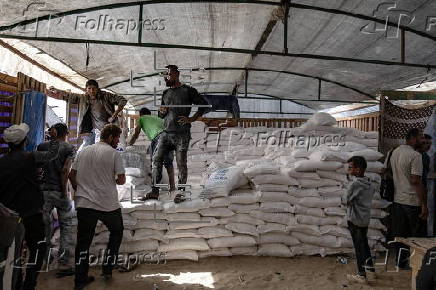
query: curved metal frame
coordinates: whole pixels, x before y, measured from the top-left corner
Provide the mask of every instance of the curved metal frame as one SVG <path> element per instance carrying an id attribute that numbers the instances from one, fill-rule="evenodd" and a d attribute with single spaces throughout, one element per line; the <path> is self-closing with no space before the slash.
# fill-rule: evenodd
<path id="1" fill-rule="evenodd" d="M 64 12 L 56 13 L 56 16 L 60 17 L 105 9 L 113 9 L 134 6 L 139 6 L 157 4 L 169 4 L 192 3 L 212 3 L 219 4 L 223 3 L 230 4 L 253 4 L 258 5 L 283 6 L 283 4 L 279 2 L 274 2 L 258 0 L 151 0 L 141 1 L 121 3 L 117 3 L 73 10 Z M 379 19 L 374 17 L 361 14 L 344 11 L 337 9 L 323 8 L 323 7 L 294 3 L 291 2 L 286 4 L 291 8 L 310 10 L 314 10 L 327 13 L 347 16 L 364 20 L 374 21 L 378 23 L 396 27 L 429 39 L 436 41 L 436 37 L 424 32 L 390 21 L 386 21 L 386 19 Z M 43 16 L 18 22 L 14 24 L 0 27 L 0 31 L 8 30 L 16 27 L 20 25 L 30 24 L 36 20 L 48 20 L 53 14 Z"/>
<path id="2" fill-rule="evenodd" d="M 38 41 L 70 43 L 89 43 L 109 45 L 127 46 L 136 47 L 167 48 L 172 48 L 192 50 L 212 51 L 245 54 L 258 54 L 276 56 L 310 59 L 340 61 L 361 63 L 383 65 L 413 67 L 431 69 L 436 69 L 436 65 L 430 64 L 423 64 L 400 62 L 377 60 L 372 60 L 353 58 L 341 57 L 324 55 L 293 53 L 283 53 L 275 51 L 262 51 L 250 49 L 222 48 L 213 47 L 195 46 L 170 44 L 158 43 L 140 43 L 124 42 L 89 39 L 76 39 L 52 37 L 36 37 L 4 34 L 0 34 L 0 38 L 5 38 Z"/>
<path id="3" fill-rule="evenodd" d="M 263 69 L 259 68 L 225 67 L 210 67 L 208 68 L 195 68 L 191 71 L 198 71 L 203 70 L 207 71 L 222 70 L 237 70 L 246 71 L 271 72 L 287 74 L 292 75 L 309 78 L 316 79 L 327 83 L 331 83 L 339 86 L 344 88 L 352 90 L 362 95 L 364 95 L 376 101 L 376 96 L 362 91 L 358 89 L 348 86 L 339 82 L 320 77 L 317 77 L 301 73 L 288 71 L 278 70 Z M 126 80 L 115 82 L 104 87 L 106 89 L 116 85 L 130 81 L 130 79 L 126 79 Z M 151 73 L 144 76 L 136 77 L 132 79 L 136 80 L 141 79 L 146 77 L 150 77 L 159 75 L 159 73 Z M 318 101 L 323 101 L 322 99 Z M 305 100 L 300 100 L 303 101 Z"/>

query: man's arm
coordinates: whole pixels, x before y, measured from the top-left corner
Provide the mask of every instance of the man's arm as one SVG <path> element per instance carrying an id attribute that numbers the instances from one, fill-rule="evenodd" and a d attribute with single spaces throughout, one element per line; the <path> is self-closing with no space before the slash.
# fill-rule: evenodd
<path id="1" fill-rule="evenodd" d="M 117 175 L 116 184 L 121 185 L 125 184 L 126 180 L 126 178 L 125 174 L 119 174 Z"/>
<path id="2" fill-rule="evenodd" d="M 80 98 L 82 95 L 64 91 L 62 90 L 57 89 L 53 87 L 47 88 L 45 94 L 50 97 L 57 99 L 66 101 L 72 103 L 79 103 L 80 99 Z"/>
<path id="3" fill-rule="evenodd" d="M 124 108 L 124 107 L 127 103 L 127 100 L 123 97 L 119 95 L 107 92 L 103 92 L 103 93 L 109 102 L 113 105 L 117 105 L 117 108 L 111 117 L 109 121 L 112 122 Z"/>
<path id="4" fill-rule="evenodd" d="M 121 185 L 125 184 L 126 180 L 125 173 L 125 171 L 121 155 L 118 151 L 116 152 L 115 153 L 115 175 L 117 176 L 116 180 L 116 184 Z"/>
<path id="5" fill-rule="evenodd" d="M 58 157 L 59 149 L 59 142 L 55 140 L 53 140 L 49 142 L 49 146 L 48 151 L 34 151 L 33 153 L 35 160 L 36 163 L 40 166 L 45 163 L 49 162 L 57 158 Z"/>
<path id="6" fill-rule="evenodd" d="M 62 189 L 65 196 L 66 196 L 67 192 L 67 190 L 68 178 L 71 167 L 73 160 L 74 159 L 68 158 L 65 163 L 61 173 L 62 175 L 61 174 Z"/>
<path id="7" fill-rule="evenodd" d="M 426 218 L 428 214 L 427 203 L 427 196 L 425 188 L 422 183 L 421 176 L 415 175 L 411 175 L 410 181 L 416 192 L 421 208 L 421 212 L 420 216 L 423 220 L 424 219 Z"/>
<path id="8" fill-rule="evenodd" d="M 161 119 L 165 118 L 165 117 L 168 113 L 168 107 L 160 107 L 158 113 L 158 117 L 163 118 Z M 161 106 L 164 105 L 165 105 L 164 97 L 166 93 L 167 90 L 166 90 L 162 93 L 161 102 Z"/>
<path id="9" fill-rule="evenodd" d="M 421 206 L 421 212 L 420 216 L 422 219 L 426 219 L 428 214 L 427 203 L 427 201 L 425 189 L 422 183 L 423 163 L 422 159 L 422 155 L 416 152 L 416 156 L 412 159 L 411 164 L 411 173 L 410 182 L 413 187 L 414 188 Z"/>
<path id="10" fill-rule="evenodd" d="M 133 146 L 139 136 L 139 135 L 141 131 L 141 126 L 138 124 L 135 129 L 135 131 L 129 143 L 129 146 Z"/>
<path id="11" fill-rule="evenodd" d="M 208 105 L 208 103 L 203 97 L 199 95 L 198 91 L 194 88 L 190 88 L 191 102 L 195 105 Z M 196 121 L 198 118 L 205 114 L 207 108 L 205 107 L 198 107 L 197 110 L 197 112 L 190 118 L 192 123 L 193 122 Z"/>
<path id="12" fill-rule="evenodd" d="M 76 190 L 77 192 L 77 179 L 76 181 L 77 174 L 77 170 L 73 169 L 72 168 L 68 176 L 72 186 L 75 192 Z"/>
<path id="13" fill-rule="evenodd" d="M 347 189 L 347 205 L 349 205 L 356 197 L 359 193 L 359 190 L 355 190 L 353 183 L 349 185 L 351 186 Z"/>

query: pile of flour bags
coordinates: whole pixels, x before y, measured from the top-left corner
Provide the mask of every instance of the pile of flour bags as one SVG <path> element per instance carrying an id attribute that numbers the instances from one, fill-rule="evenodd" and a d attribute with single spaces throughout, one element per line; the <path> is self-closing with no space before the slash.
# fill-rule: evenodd
<path id="1" fill-rule="evenodd" d="M 200 132 L 194 137 L 198 137 L 190 153 L 189 162 L 202 169 L 203 179 L 198 191 L 193 192 L 185 202 L 176 204 L 166 195 L 160 197 L 159 201 L 148 201 L 144 203 L 121 202 L 124 224 L 124 233 L 120 253 L 137 257 L 141 255 L 154 260 L 186 259 L 191 260 L 212 256 L 254 255 L 263 256 L 290 257 L 301 255 L 325 255 L 353 253 L 352 239 L 347 228 L 345 199 L 348 180 L 346 175 L 347 161 L 351 156 L 363 156 L 369 164 L 365 175 L 370 178 L 376 191 L 373 201 L 368 236 L 371 250 L 382 251 L 383 233 L 386 229 L 379 220 L 387 216 L 386 209 L 390 204 L 381 198 L 378 191 L 381 180 L 382 163 L 377 161 L 384 156 L 376 150 L 378 134 L 374 132 L 362 132 L 354 129 L 334 127 L 336 120 L 328 114 L 316 114 L 301 127 L 280 129 L 262 128 L 229 128 L 214 136 L 225 142 L 214 147 L 208 147 L 208 142 L 203 142 L 211 135 L 200 137 Z M 91 250 L 94 254 L 105 247 L 110 233 L 103 225 L 99 223 Z M 127 166 L 126 171 L 132 178 L 131 182 L 137 182 L 136 178 L 144 178 L 142 170 Z M 244 132 L 240 138 L 231 140 L 236 132 Z M 135 162 L 131 160 L 125 163 L 131 167 Z M 140 185 L 133 190 L 143 190 Z"/>

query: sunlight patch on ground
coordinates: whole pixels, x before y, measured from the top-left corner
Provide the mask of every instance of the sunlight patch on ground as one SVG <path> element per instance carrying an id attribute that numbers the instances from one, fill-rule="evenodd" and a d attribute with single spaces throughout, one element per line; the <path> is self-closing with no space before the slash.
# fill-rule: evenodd
<path id="1" fill-rule="evenodd" d="M 176 284 L 200 284 L 208 288 L 214 288 L 213 283 L 214 285 L 214 280 L 211 272 L 202 272 L 190 273 L 192 272 L 182 273 L 182 272 L 178 275 L 162 273 L 143 275 L 136 276 L 142 280 L 151 277 L 168 277 L 168 279 L 162 281 L 167 281 L 172 282 Z"/>

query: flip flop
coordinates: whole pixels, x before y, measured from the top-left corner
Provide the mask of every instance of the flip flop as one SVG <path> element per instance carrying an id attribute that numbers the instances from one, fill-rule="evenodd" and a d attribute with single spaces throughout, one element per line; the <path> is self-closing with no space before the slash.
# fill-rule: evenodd
<path id="1" fill-rule="evenodd" d="M 158 200 L 159 196 L 159 194 L 153 193 L 149 192 L 151 193 L 147 193 L 146 196 L 144 196 L 137 199 L 141 201 L 154 200 Z"/>
<path id="2" fill-rule="evenodd" d="M 186 201 L 186 199 L 184 195 L 184 194 L 179 193 L 179 194 L 176 195 L 174 199 L 174 201 L 176 204 Z"/>
<path id="3" fill-rule="evenodd" d="M 73 269 L 66 269 L 64 270 L 60 270 L 55 274 L 56 276 L 56 278 L 61 278 L 69 276 L 71 276 L 75 275 L 75 270 Z"/>

